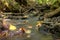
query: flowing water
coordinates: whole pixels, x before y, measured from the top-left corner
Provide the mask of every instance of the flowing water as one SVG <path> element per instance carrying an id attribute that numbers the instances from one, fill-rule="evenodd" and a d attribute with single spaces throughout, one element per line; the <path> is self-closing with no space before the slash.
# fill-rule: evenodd
<path id="1" fill-rule="evenodd" d="M 39 17 L 31 17 L 33 18 L 29 18 L 24 21 L 29 21 L 25 24 L 23 24 L 23 22 L 24 20 L 19 19 L 21 20 L 11 20 L 17 22 L 18 25 L 16 25 L 17 27 L 18 28 L 22 26 L 23 26 L 30 31 L 32 32 L 27 35 L 24 35 L 26 36 L 21 38 L 20 36 L 17 36 L 19 35 L 12 37 L 6 38 L 3 40 L 7 39 L 5 40 L 53 40 L 52 36 L 49 34 L 50 35 L 45 35 L 41 33 L 40 33 L 36 30 L 36 26 L 38 18 Z M 29 26 L 32 26 L 32 28 L 29 28 Z M 20 24 L 19 25 L 19 23 L 20 23 Z"/>

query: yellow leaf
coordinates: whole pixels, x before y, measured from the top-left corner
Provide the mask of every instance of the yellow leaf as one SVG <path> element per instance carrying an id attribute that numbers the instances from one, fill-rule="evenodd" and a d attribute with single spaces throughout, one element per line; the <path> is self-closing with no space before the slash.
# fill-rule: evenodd
<path id="1" fill-rule="evenodd" d="M 26 30 L 25 32 L 28 34 L 32 33 L 31 32 L 31 30 Z"/>
<path id="2" fill-rule="evenodd" d="M 13 31 L 17 29 L 16 26 L 15 26 L 11 24 L 10 25 L 9 30 Z"/>
<path id="3" fill-rule="evenodd" d="M 6 2 L 5 1 L 5 5 L 8 7 L 9 4 Z"/>

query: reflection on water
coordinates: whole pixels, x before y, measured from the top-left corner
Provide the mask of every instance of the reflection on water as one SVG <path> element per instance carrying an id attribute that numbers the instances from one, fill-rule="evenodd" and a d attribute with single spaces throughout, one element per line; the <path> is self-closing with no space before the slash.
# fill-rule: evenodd
<path id="1" fill-rule="evenodd" d="M 20 35 L 15 36 L 6 38 L 1 39 L 3 40 L 3 39 L 6 40 L 4 39 L 8 40 L 53 40 L 51 35 L 50 34 L 48 35 L 44 35 L 40 33 L 36 30 L 36 26 L 37 20 L 39 18 L 36 17 L 27 19 L 29 21 L 25 23 L 27 24 L 24 24 L 24 23 L 26 20 L 25 21 L 20 19 L 21 20 L 14 20 L 17 24 L 16 26 L 19 28 L 23 26 L 23 27 L 27 29 L 26 33 L 27 34 L 22 37 L 20 37 Z M 18 24 L 19 22 L 20 24 Z M 15 23 L 14 22 L 14 24 L 15 24 Z M 23 24 L 21 24 L 21 23 L 22 23 Z"/>

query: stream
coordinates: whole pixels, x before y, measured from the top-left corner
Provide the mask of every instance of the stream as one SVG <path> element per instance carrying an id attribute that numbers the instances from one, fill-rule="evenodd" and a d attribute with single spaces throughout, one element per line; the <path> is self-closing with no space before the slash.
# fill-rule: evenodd
<path id="1" fill-rule="evenodd" d="M 29 18 L 24 20 L 18 19 L 20 20 L 11 20 L 12 22 L 15 21 L 14 23 L 17 27 L 18 28 L 22 27 L 22 26 L 30 31 L 32 33 L 30 33 L 26 36 L 21 38 L 19 35 L 17 36 L 6 38 L 3 40 L 7 39 L 5 40 L 53 40 L 52 36 L 49 34 L 50 35 L 45 35 L 41 33 L 39 33 L 36 29 L 36 25 L 38 18 L 39 17 L 31 17 Z M 23 21 L 27 21 L 27 23 L 23 24 Z M 32 28 L 29 28 L 30 25 Z M 15 23 L 16 21 L 17 25 Z"/>

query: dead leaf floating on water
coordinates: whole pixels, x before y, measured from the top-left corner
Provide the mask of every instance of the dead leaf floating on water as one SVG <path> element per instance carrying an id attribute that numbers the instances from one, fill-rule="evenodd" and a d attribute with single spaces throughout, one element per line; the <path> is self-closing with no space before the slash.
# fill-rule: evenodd
<path id="1" fill-rule="evenodd" d="M 10 25 L 9 30 L 13 31 L 17 29 L 16 26 L 15 26 L 11 24 Z"/>
<path id="2" fill-rule="evenodd" d="M 43 24 L 39 21 L 38 21 L 36 26 L 41 26 Z"/>
<path id="3" fill-rule="evenodd" d="M 28 34 L 32 33 L 31 32 L 31 30 L 26 30 L 25 32 Z"/>

